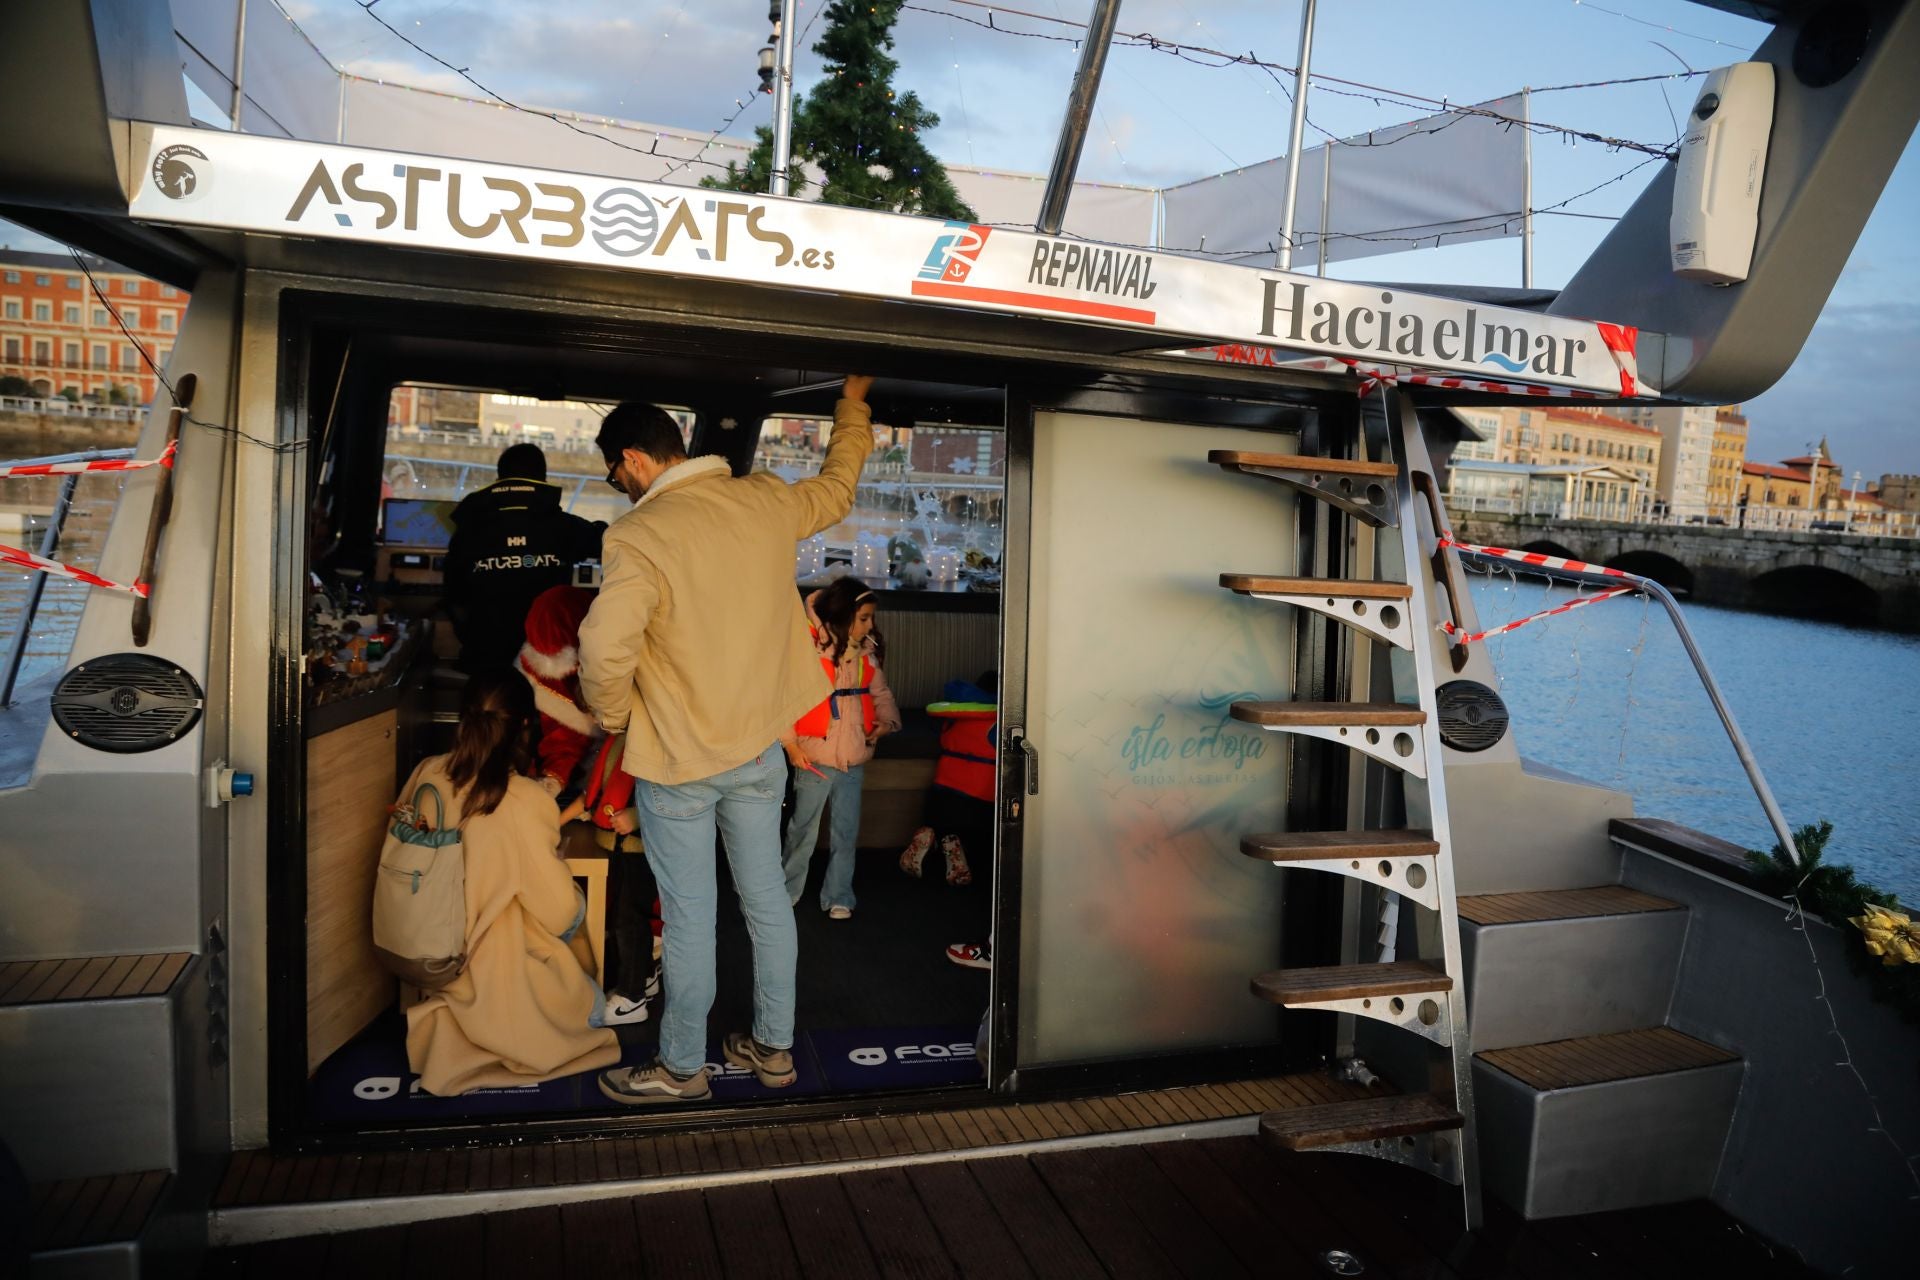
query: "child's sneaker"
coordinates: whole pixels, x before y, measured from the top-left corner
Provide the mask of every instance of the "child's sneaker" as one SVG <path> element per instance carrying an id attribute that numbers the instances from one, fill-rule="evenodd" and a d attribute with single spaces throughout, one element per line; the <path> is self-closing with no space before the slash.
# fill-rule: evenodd
<path id="1" fill-rule="evenodd" d="M 649 1015 L 646 999 L 635 1000 L 616 991 L 608 991 L 606 995 L 600 1025 L 605 1027 L 636 1024 L 645 1022 Z"/>
<path id="2" fill-rule="evenodd" d="M 941 848 L 946 864 L 945 880 L 948 885 L 958 887 L 971 884 L 972 876 L 960 838 L 955 835 L 949 835 L 941 839 Z"/>
<path id="3" fill-rule="evenodd" d="M 644 999 L 650 1001 L 659 997 L 662 990 L 662 966 L 656 964 L 646 981 L 644 988 Z"/>
<path id="4" fill-rule="evenodd" d="M 972 969 L 988 970 L 992 969 L 991 942 L 983 944 L 952 944 L 946 950 L 946 957 L 955 964 Z"/>
<path id="5" fill-rule="evenodd" d="M 916 878 L 921 877 L 924 861 L 932 846 L 934 833 L 931 827 L 922 827 L 915 832 L 909 844 L 899 858 L 899 865 L 903 873 Z"/>
<path id="6" fill-rule="evenodd" d="M 782 1088 L 792 1085 L 797 1078 L 791 1053 L 788 1049 L 775 1049 L 764 1046 L 747 1033 L 735 1031 L 728 1034 L 723 1043 L 723 1056 L 733 1065 L 753 1070 L 762 1085 L 771 1088 Z"/>
<path id="7" fill-rule="evenodd" d="M 705 1065 L 689 1077 L 677 1076 L 656 1059 L 650 1066 L 616 1068 L 603 1072 L 599 1078 L 599 1088 L 606 1097 L 626 1105 L 641 1105 L 678 1102 L 706 1101 L 712 1097 Z"/>

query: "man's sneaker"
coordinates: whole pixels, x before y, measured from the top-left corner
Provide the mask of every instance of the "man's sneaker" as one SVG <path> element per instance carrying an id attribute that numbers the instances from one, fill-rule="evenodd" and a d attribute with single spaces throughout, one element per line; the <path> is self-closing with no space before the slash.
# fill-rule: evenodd
<path id="1" fill-rule="evenodd" d="M 600 1026 L 607 1027 L 643 1023 L 648 1019 L 649 1011 L 645 999 L 634 1000 L 616 991 L 609 991 L 606 995 Z"/>
<path id="2" fill-rule="evenodd" d="M 955 964 L 972 969 L 988 970 L 992 969 L 991 944 L 951 944 L 946 950 L 946 957 Z"/>
<path id="3" fill-rule="evenodd" d="M 645 1105 L 662 1103 L 706 1101 L 712 1097 L 705 1065 L 690 1077 L 678 1077 L 657 1060 L 648 1066 L 615 1068 L 601 1073 L 598 1084 L 601 1092 L 610 1099 L 626 1105 Z"/>
<path id="4" fill-rule="evenodd" d="M 653 1000 L 660 996 L 662 988 L 662 967 L 656 964 L 646 981 L 644 988 L 644 1000 Z"/>
<path id="5" fill-rule="evenodd" d="M 732 1032 L 727 1035 L 723 1044 L 723 1054 L 727 1061 L 736 1066 L 753 1070 L 761 1084 L 770 1088 L 783 1088 L 793 1084 L 797 1078 L 791 1053 L 788 1049 L 773 1049 L 761 1045 L 746 1032 Z"/>

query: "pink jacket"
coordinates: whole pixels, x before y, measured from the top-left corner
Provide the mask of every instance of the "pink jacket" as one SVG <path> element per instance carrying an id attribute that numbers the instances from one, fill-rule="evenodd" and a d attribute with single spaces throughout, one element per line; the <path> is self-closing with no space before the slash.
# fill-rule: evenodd
<path id="1" fill-rule="evenodd" d="M 827 737 L 800 737 L 796 740 L 807 758 L 817 765 L 844 770 L 862 765 L 872 758 L 875 750 L 866 741 L 857 699 L 840 699 L 843 714 L 831 721 Z M 902 724 L 899 709 L 877 659 L 873 664 L 869 691 L 874 706 L 876 735 L 900 730 Z M 859 688 L 862 654 L 873 657 L 870 639 L 843 655 L 835 670 L 835 689 Z M 824 657 L 832 656 L 833 636 L 815 612 L 818 591 L 807 597 L 806 612 L 815 636 L 816 651 Z"/>

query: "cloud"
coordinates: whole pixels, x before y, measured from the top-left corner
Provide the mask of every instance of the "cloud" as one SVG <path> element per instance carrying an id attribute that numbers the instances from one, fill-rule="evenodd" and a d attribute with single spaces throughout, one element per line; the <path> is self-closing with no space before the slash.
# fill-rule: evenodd
<path id="1" fill-rule="evenodd" d="M 1803 454 L 1808 443 L 1826 436 L 1833 454 L 1849 476 L 1857 469 L 1869 480 L 1885 473 L 1920 473 L 1920 433 L 1916 433 L 1910 406 L 1920 400 L 1920 302 L 1891 301 L 1860 304 L 1829 304 L 1816 323 L 1798 359 L 1775 386 L 1746 407 L 1751 426 L 1748 458 L 1766 460 Z"/>

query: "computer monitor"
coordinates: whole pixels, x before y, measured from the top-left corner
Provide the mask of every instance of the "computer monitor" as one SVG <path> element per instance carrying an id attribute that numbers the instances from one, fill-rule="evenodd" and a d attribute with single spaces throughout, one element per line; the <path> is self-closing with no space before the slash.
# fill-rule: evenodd
<path id="1" fill-rule="evenodd" d="M 449 545 L 454 526 L 452 516 L 457 503 L 449 500 L 388 498 L 383 503 L 383 542 L 388 545 L 432 549 L 444 549 Z"/>

